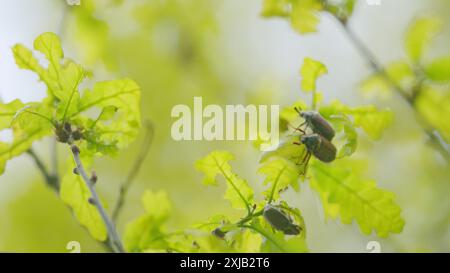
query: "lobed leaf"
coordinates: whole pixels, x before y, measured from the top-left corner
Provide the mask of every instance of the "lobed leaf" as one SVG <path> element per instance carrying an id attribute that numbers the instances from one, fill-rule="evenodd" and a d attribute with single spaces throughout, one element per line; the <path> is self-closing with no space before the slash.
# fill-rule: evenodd
<path id="1" fill-rule="evenodd" d="M 445 56 L 447 57 L 438 58 L 427 64 L 425 66 L 424 70 L 427 77 L 433 81 L 440 82 L 449 82 L 450 80 L 450 56 Z"/>
<path id="2" fill-rule="evenodd" d="M 320 1 L 314 0 L 293 0 L 291 8 L 292 9 L 291 14 L 291 22 L 292 28 L 301 34 L 312 33 L 317 31 L 317 26 L 320 20 L 318 14 L 322 9 L 322 5 Z"/>
<path id="3" fill-rule="evenodd" d="M 393 115 L 391 111 L 387 109 L 381 110 L 372 105 L 356 107 L 349 107 L 343 104 L 338 101 L 333 101 L 327 106 L 321 107 L 319 111 L 325 118 L 330 119 L 334 116 L 341 116 L 346 115 L 352 117 L 353 121 L 353 125 L 356 127 L 362 128 L 369 137 L 374 140 L 378 140 L 382 135 L 383 131 L 389 126 L 390 126 L 393 120 Z"/>
<path id="4" fill-rule="evenodd" d="M 93 238 L 100 241 L 105 241 L 107 238 L 107 229 L 97 208 L 88 201 L 91 196 L 89 189 L 80 176 L 73 173 L 72 171 L 75 166 L 76 165 L 72 163 L 63 177 L 61 181 L 60 190 L 60 199 L 71 208 L 75 216 L 81 225 L 87 228 L 87 229 Z M 83 162 L 86 168 L 89 168 L 91 159 L 90 159 L 83 155 Z"/>
<path id="5" fill-rule="evenodd" d="M 224 198 L 228 200 L 234 208 L 245 208 L 250 209 L 250 206 L 253 202 L 253 196 L 254 194 L 252 189 L 245 180 L 239 178 L 231 171 L 231 167 L 228 162 L 235 158 L 232 154 L 226 151 L 212 151 L 209 155 L 202 159 L 197 161 L 195 165 L 196 169 L 205 175 L 203 182 L 206 185 L 217 185 L 216 177 L 220 175 L 225 178 L 227 186 L 226 192 Z"/>
<path id="6" fill-rule="evenodd" d="M 142 203 L 145 209 L 145 213 L 127 225 L 124 237 L 124 244 L 127 251 L 134 252 L 139 252 L 153 250 L 158 250 L 162 251 L 166 250 L 169 246 L 164 226 L 166 220 L 169 216 L 171 211 L 171 203 L 165 191 L 152 192 L 147 190 L 143 195 L 142 199 Z"/>
<path id="7" fill-rule="evenodd" d="M 442 135 L 446 142 L 450 142 L 450 124 L 448 120 L 450 116 L 450 108 L 447 106 L 450 105 L 450 92 L 445 88 L 442 90 L 436 87 L 426 86 L 422 91 L 416 102 L 418 110 L 431 125 L 436 128 Z"/>
<path id="8" fill-rule="evenodd" d="M 82 81 L 90 74 L 79 65 L 68 59 L 63 59 L 64 56 L 58 36 L 53 33 L 44 33 L 37 38 L 34 43 L 34 48 L 45 56 L 49 63 L 47 68 L 42 67 L 34 57 L 31 51 L 19 44 L 13 47 L 14 56 L 19 67 L 30 70 L 38 74 L 40 79 L 47 85 L 49 96 L 43 103 L 50 106 L 53 111 L 49 116 L 55 124 L 63 124 L 67 122 L 82 133 L 81 139 L 88 141 L 86 147 L 94 154 L 115 154 L 119 149 L 123 148 L 136 138 L 141 125 L 140 106 L 140 87 L 133 81 L 129 79 L 124 79 L 99 82 L 95 84 L 92 90 L 85 91 L 82 96 L 79 87 Z M 87 112 L 94 108 L 100 109 L 100 115 L 92 119 Z"/>
<path id="9" fill-rule="evenodd" d="M 82 124 L 82 127 L 86 129 L 85 137 L 88 142 L 88 148 L 93 151 L 97 151 L 104 154 L 113 154 L 119 149 L 123 148 L 130 144 L 137 136 L 141 126 L 140 103 L 140 88 L 137 83 L 130 79 L 121 79 L 96 83 L 92 91 L 85 91 L 79 102 L 77 110 L 72 116 L 76 116 L 89 110 L 89 109 L 96 108 L 100 109 L 100 114 L 94 119 L 81 117 L 77 119 L 78 123 Z"/>
<path id="10" fill-rule="evenodd" d="M 0 142 L 0 175 L 4 172 L 7 161 L 28 151 L 32 147 L 33 142 L 51 134 L 52 124 L 42 116 L 48 115 L 49 108 L 43 107 L 34 107 L 33 109 L 34 104 L 24 104 L 18 100 L 5 104 L 0 103 L 0 130 L 11 129 L 13 137 L 12 142 Z M 26 111 L 23 110 L 27 107 Z"/>
<path id="11" fill-rule="evenodd" d="M 266 239 L 264 243 L 261 248 L 261 252 L 272 253 L 280 253 L 278 252 L 287 253 L 301 253 L 308 252 L 307 245 L 305 239 L 301 236 L 296 236 L 292 238 L 288 238 L 281 232 L 277 231 L 273 232 L 269 226 L 265 225 L 258 220 L 254 220 L 249 227 L 264 236 Z"/>
<path id="12" fill-rule="evenodd" d="M 311 187 L 318 192 L 324 204 L 325 213 L 333 218 L 339 216 L 344 224 L 350 224 L 354 220 L 357 222 L 362 232 L 368 235 L 374 230 L 379 237 L 386 237 L 391 233 L 400 233 L 404 225 L 404 221 L 401 217 L 401 209 L 394 201 L 394 194 L 390 192 L 377 188 L 375 182 L 358 176 L 357 173 L 351 171 L 343 166 L 326 166 L 315 160 L 311 167 L 312 171 Z"/>
<path id="13" fill-rule="evenodd" d="M 266 176 L 264 181 L 264 185 L 269 185 L 269 187 L 264 193 L 264 195 L 269 202 L 279 200 L 279 193 L 284 190 L 289 186 L 296 190 L 300 189 L 299 188 L 298 183 L 298 178 L 299 174 L 297 168 L 295 164 L 283 158 L 276 158 L 265 163 L 259 168 L 258 172 Z"/>
<path id="14" fill-rule="evenodd" d="M 424 17 L 416 20 L 412 23 L 408 30 L 406 34 L 405 41 L 405 48 L 408 55 L 410 59 L 414 62 L 418 62 L 422 59 L 425 52 L 433 38 L 436 36 L 441 29 L 442 23 L 438 19 L 430 17 Z"/>
<path id="15" fill-rule="evenodd" d="M 289 0 L 264 0 L 263 3 L 263 7 L 261 13 L 262 16 L 267 17 L 282 17 L 289 16 L 290 10 L 289 4 Z"/>
<path id="16" fill-rule="evenodd" d="M 327 73 L 327 69 L 326 66 L 319 62 L 310 58 L 305 58 L 300 73 L 302 77 L 301 86 L 302 90 L 306 92 L 311 91 L 316 91 L 316 82 L 318 78 L 322 75 Z"/>

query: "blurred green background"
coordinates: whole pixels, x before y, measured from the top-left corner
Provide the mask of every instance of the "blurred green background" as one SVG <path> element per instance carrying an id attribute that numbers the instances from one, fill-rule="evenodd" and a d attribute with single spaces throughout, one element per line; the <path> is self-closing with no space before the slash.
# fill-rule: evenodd
<path id="1" fill-rule="evenodd" d="M 319 82 L 325 101 L 337 99 L 354 106 L 369 103 L 391 108 L 395 114 L 394 124 L 385 133 L 382 140 L 375 143 L 362 139 L 355 157 L 367 159 L 368 176 L 375 178 L 380 186 L 395 193 L 406 223 L 403 233 L 384 239 L 361 234 L 357 226 L 346 226 L 337 221 L 325 221 L 318 196 L 305 185 L 300 194 L 289 191 L 286 195 L 290 203 L 301 209 L 308 229 L 307 242 L 311 252 L 367 252 L 366 245 L 371 240 L 380 241 L 383 251 L 408 252 L 450 252 L 450 169 L 426 144 L 426 139 L 407 105 L 397 98 L 376 100 L 363 96 L 359 89 L 360 82 L 370 74 L 370 69 L 332 18 L 323 15 L 317 34 L 301 36 L 291 29 L 286 21 L 276 19 L 266 20 L 260 16 L 262 0 L 177 0 L 117 1 L 111 0 L 83 1 L 81 7 L 68 7 L 64 0 L 12 1 L 0 0 L 0 95 L 5 103 L 17 97 L 26 102 L 45 97 L 45 88 L 33 74 L 17 69 L 9 48 L 19 42 L 29 46 L 38 35 L 47 31 L 59 32 L 67 56 L 83 64 L 94 72 L 96 80 L 130 76 L 142 86 L 142 115 L 153 122 L 156 136 L 142 169 L 128 195 L 124 210 L 119 220 L 118 230 L 123 233 L 126 223 L 142 213 L 140 201 L 144 189 L 166 189 L 174 205 L 173 214 L 169 223 L 171 229 L 186 228 L 215 214 L 236 214 L 222 198 L 223 188 L 206 188 L 201 185 L 201 176 L 193 167 L 195 161 L 215 149 L 229 149 L 239 158 L 233 165 L 237 173 L 258 190 L 262 190 L 262 177 L 256 174 L 260 152 L 249 142 L 173 141 L 169 134 L 173 120 L 169 114 L 173 106 L 179 104 L 193 105 L 193 96 L 202 96 L 204 104 L 278 104 L 284 107 L 301 98 L 308 100 L 300 91 L 298 71 L 304 57 L 309 56 L 326 64 L 330 73 Z M 87 231 L 78 225 L 67 208 L 46 185 L 30 159 L 24 155 L 9 162 L 5 174 L 0 177 L 0 251 L 67 252 L 66 245 L 69 241 L 80 241 L 82 252 L 103 251 L 102 246 L 91 239 Z M 381 6 L 370 6 L 364 1 L 359 1 L 350 24 L 383 63 L 405 57 L 402 47 L 403 35 L 409 23 L 419 15 L 431 15 L 443 18 L 445 30 L 434 45 L 433 54 L 449 54 L 450 30 L 450 2 L 443 0 L 382 0 Z M 113 205 L 120 185 L 141 148 L 142 137 L 116 158 L 97 160 L 96 170 L 100 177 L 98 189 L 103 198 Z M 35 144 L 36 151 L 49 162 L 50 140 Z M 58 150 L 62 168 L 69 157 L 67 148 L 61 145 Z"/>

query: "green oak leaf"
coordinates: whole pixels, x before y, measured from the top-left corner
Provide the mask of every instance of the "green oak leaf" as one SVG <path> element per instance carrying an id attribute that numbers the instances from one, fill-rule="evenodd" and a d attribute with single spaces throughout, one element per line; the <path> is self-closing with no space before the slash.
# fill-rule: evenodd
<path id="1" fill-rule="evenodd" d="M 245 208 L 250 209 L 251 204 L 253 204 L 253 191 L 252 189 L 245 180 L 241 179 L 231 171 L 231 167 L 229 164 L 230 160 L 234 159 L 234 156 L 230 153 L 226 151 L 212 151 L 209 155 L 202 159 L 197 161 L 195 165 L 196 169 L 205 175 L 203 182 L 206 185 L 217 185 L 216 177 L 219 175 L 223 176 L 227 185 L 226 193 L 224 198 L 228 200 L 234 208 Z"/>
<path id="2" fill-rule="evenodd" d="M 52 125 L 48 118 L 50 109 L 44 105 L 30 103 L 25 105 L 18 100 L 5 104 L 0 103 L 0 130 L 9 129 L 12 131 L 12 142 L 0 142 L 0 175 L 4 172 L 7 161 L 28 151 L 32 146 L 33 142 L 49 135 L 52 133 Z"/>
<path id="3" fill-rule="evenodd" d="M 78 104 L 78 110 L 73 115 L 73 119 L 85 129 L 85 137 L 88 143 L 89 150 L 106 154 L 113 154 L 130 144 L 137 136 L 141 125 L 140 102 L 140 88 L 137 83 L 130 79 L 115 80 L 100 82 L 96 83 L 91 91 L 86 89 Z M 94 118 L 87 118 L 79 115 L 93 108 L 100 109 L 100 114 Z"/>
<path id="4" fill-rule="evenodd" d="M 419 111 L 424 117 L 433 127 L 437 128 L 445 140 L 446 142 L 450 142 L 450 125 L 448 117 L 450 117 L 450 108 L 447 106 L 450 105 L 450 91 L 446 88 L 439 88 L 430 86 L 426 86 L 422 91 L 420 95 L 417 99 L 416 105 Z"/>
<path id="5" fill-rule="evenodd" d="M 143 195 L 142 202 L 145 210 L 144 214 L 131 222 L 127 225 L 124 237 L 124 242 L 126 250 L 132 252 L 138 252 L 154 250 L 164 251 L 169 247 L 168 238 L 167 234 L 166 234 L 164 225 L 171 212 L 171 203 L 165 191 L 160 190 L 156 192 L 146 190 Z"/>
<path id="6" fill-rule="evenodd" d="M 261 165 L 258 171 L 258 173 L 265 175 L 264 185 L 269 185 L 269 188 L 263 193 L 267 200 L 271 201 L 275 201 L 279 199 L 279 193 L 284 190 L 289 186 L 296 190 L 299 190 L 298 179 L 299 173 L 295 164 L 283 158 L 276 158 Z"/>
<path id="7" fill-rule="evenodd" d="M 263 7 L 261 13 L 262 16 L 267 17 L 282 17 L 289 16 L 289 0 L 264 0 L 263 3 Z"/>
<path id="8" fill-rule="evenodd" d="M 94 154 L 116 154 L 118 150 L 124 148 L 136 138 L 141 125 L 140 106 L 140 87 L 131 79 L 122 79 L 99 82 L 95 83 L 92 89 L 82 92 L 78 89 L 83 80 L 90 74 L 79 65 L 69 59 L 65 59 L 58 36 L 53 33 L 44 33 L 37 38 L 34 43 L 34 48 L 45 56 L 49 63 L 47 68 L 42 67 L 29 49 L 19 44 L 12 48 L 17 65 L 21 68 L 30 70 L 36 73 L 47 86 L 49 97 L 42 102 L 55 110 L 48 116 L 56 124 L 63 124 L 67 122 L 82 132 L 82 140 L 87 141 L 89 151 Z M 94 117 L 90 117 L 94 109 L 98 109 L 101 113 Z"/>
<path id="9" fill-rule="evenodd" d="M 320 20 L 318 14 L 322 9 L 323 7 L 320 1 L 314 0 L 296 0 L 292 2 L 291 10 L 292 8 L 291 15 L 291 22 L 292 28 L 301 34 L 312 33 L 317 31 L 317 26 Z"/>
<path id="10" fill-rule="evenodd" d="M 425 52 L 429 46 L 433 38 L 438 34 L 441 29 L 442 23 L 438 19 L 430 17 L 423 17 L 414 21 L 409 28 L 406 34 L 405 41 L 405 48 L 408 55 L 410 59 L 414 62 L 418 62 L 422 59 Z"/>
<path id="11" fill-rule="evenodd" d="M 351 118 L 354 127 L 361 128 L 371 139 L 376 140 L 380 139 L 384 130 L 392 124 L 393 119 L 393 115 L 391 111 L 387 109 L 380 110 L 374 106 L 371 105 L 355 107 L 351 107 L 347 106 L 336 100 L 333 100 L 330 104 L 326 106 L 322 106 L 319 111 L 326 119 L 331 120 L 335 117 L 341 117 L 345 115 Z"/>
<path id="12" fill-rule="evenodd" d="M 312 91 L 316 91 L 316 82 L 318 78 L 322 75 L 327 73 L 327 69 L 326 66 L 321 63 L 317 61 L 307 57 L 306 59 L 305 57 L 300 73 L 302 77 L 301 86 L 302 90 L 306 92 Z"/>
<path id="13" fill-rule="evenodd" d="M 354 219 L 364 234 L 369 234 L 375 231 L 379 237 L 386 237 L 391 233 L 400 233 L 404 225 L 404 221 L 401 216 L 401 209 L 394 201 L 394 194 L 390 192 L 377 188 L 374 181 L 360 177 L 358 173 L 352 171 L 343 164 L 338 165 L 325 165 L 315 160 L 311 167 L 312 171 L 311 187 L 318 192 L 324 204 L 325 213 L 333 218 L 340 217 L 343 224 L 351 224 Z"/>
<path id="14" fill-rule="evenodd" d="M 280 253 L 278 252 L 287 253 L 301 253 L 308 252 L 307 245 L 305 239 L 301 236 L 296 236 L 291 238 L 287 238 L 282 232 L 278 231 L 273 231 L 266 223 L 262 223 L 258 218 L 250 224 L 250 229 L 254 230 L 266 238 L 264 243 L 261 248 L 261 252 L 272 253 Z"/>
<path id="15" fill-rule="evenodd" d="M 438 82 L 449 82 L 450 80 L 450 56 L 446 56 L 446 57 L 437 58 L 431 62 L 426 64 L 424 70 L 427 77 L 433 81 Z"/>
<path id="16" fill-rule="evenodd" d="M 80 224 L 87 228 L 93 238 L 100 241 L 105 241 L 107 238 L 107 232 L 106 227 L 99 212 L 98 212 L 97 208 L 88 201 L 91 196 L 89 189 L 83 180 L 80 175 L 75 175 L 72 171 L 76 164 L 72 163 L 65 174 L 62 178 L 60 188 L 60 199 L 71 208 Z M 82 157 L 84 166 L 87 170 L 91 165 L 91 155 L 87 156 L 83 152 Z"/>

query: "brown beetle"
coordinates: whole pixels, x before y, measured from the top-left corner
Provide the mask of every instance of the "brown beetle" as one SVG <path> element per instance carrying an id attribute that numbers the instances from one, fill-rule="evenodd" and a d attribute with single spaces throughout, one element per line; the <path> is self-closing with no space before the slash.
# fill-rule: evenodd
<path id="1" fill-rule="evenodd" d="M 271 205 L 267 204 L 264 208 L 263 215 L 265 219 L 274 229 L 282 231 L 285 235 L 297 235 L 301 233 L 302 228 L 299 226 L 293 223 L 292 219 L 281 209 Z"/>
<path id="2" fill-rule="evenodd" d="M 308 152 L 304 159 L 302 163 L 304 162 L 308 162 L 311 155 L 312 154 L 318 159 L 324 162 L 333 162 L 336 158 L 337 149 L 335 147 L 332 143 L 322 136 L 318 134 L 310 134 L 308 135 L 304 135 L 300 136 L 300 143 L 293 143 L 299 145 L 304 144 Z"/>
<path id="3" fill-rule="evenodd" d="M 303 111 L 302 112 L 300 108 L 295 107 L 294 110 L 306 121 L 299 126 L 295 129 L 304 133 L 308 127 L 310 127 L 314 133 L 318 134 L 322 136 L 328 140 L 331 141 L 335 135 L 335 131 L 334 130 L 327 120 L 321 116 L 319 112 L 315 111 Z M 299 128 L 302 126 L 306 124 L 307 125 L 305 129 L 303 130 Z"/>

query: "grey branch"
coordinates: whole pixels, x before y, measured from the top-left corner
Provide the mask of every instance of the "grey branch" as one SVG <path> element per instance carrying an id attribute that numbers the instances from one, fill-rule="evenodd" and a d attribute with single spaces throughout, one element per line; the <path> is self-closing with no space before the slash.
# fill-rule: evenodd
<path id="1" fill-rule="evenodd" d="M 450 152 L 447 144 L 443 140 L 439 133 L 421 114 L 415 106 L 418 91 L 409 93 L 397 84 L 386 72 L 375 56 L 359 38 L 349 27 L 350 26 L 339 20 L 348 38 L 354 45 L 371 66 L 374 71 L 384 78 L 389 85 L 405 100 L 415 113 L 416 119 L 429 138 L 433 146 L 443 157 L 449 164 L 450 160 Z"/>
<path id="2" fill-rule="evenodd" d="M 108 233 L 108 239 L 110 243 L 112 248 L 119 252 L 125 252 L 122 243 L 118 234 L 117 233 L 115 226 L 109 217 L 106 211 L 101 203 L 100 199 L 95 189 L 94 184 L 89 177 L 82 163 L 80 156 L 80 150 L 76 145 L 72 145 L 71 149 L 76 165 L 78 173 L 82 178 L 89 189 L 91 194 L 90 202 L 96 207 L 102 218 L 106 226 Z"/>

